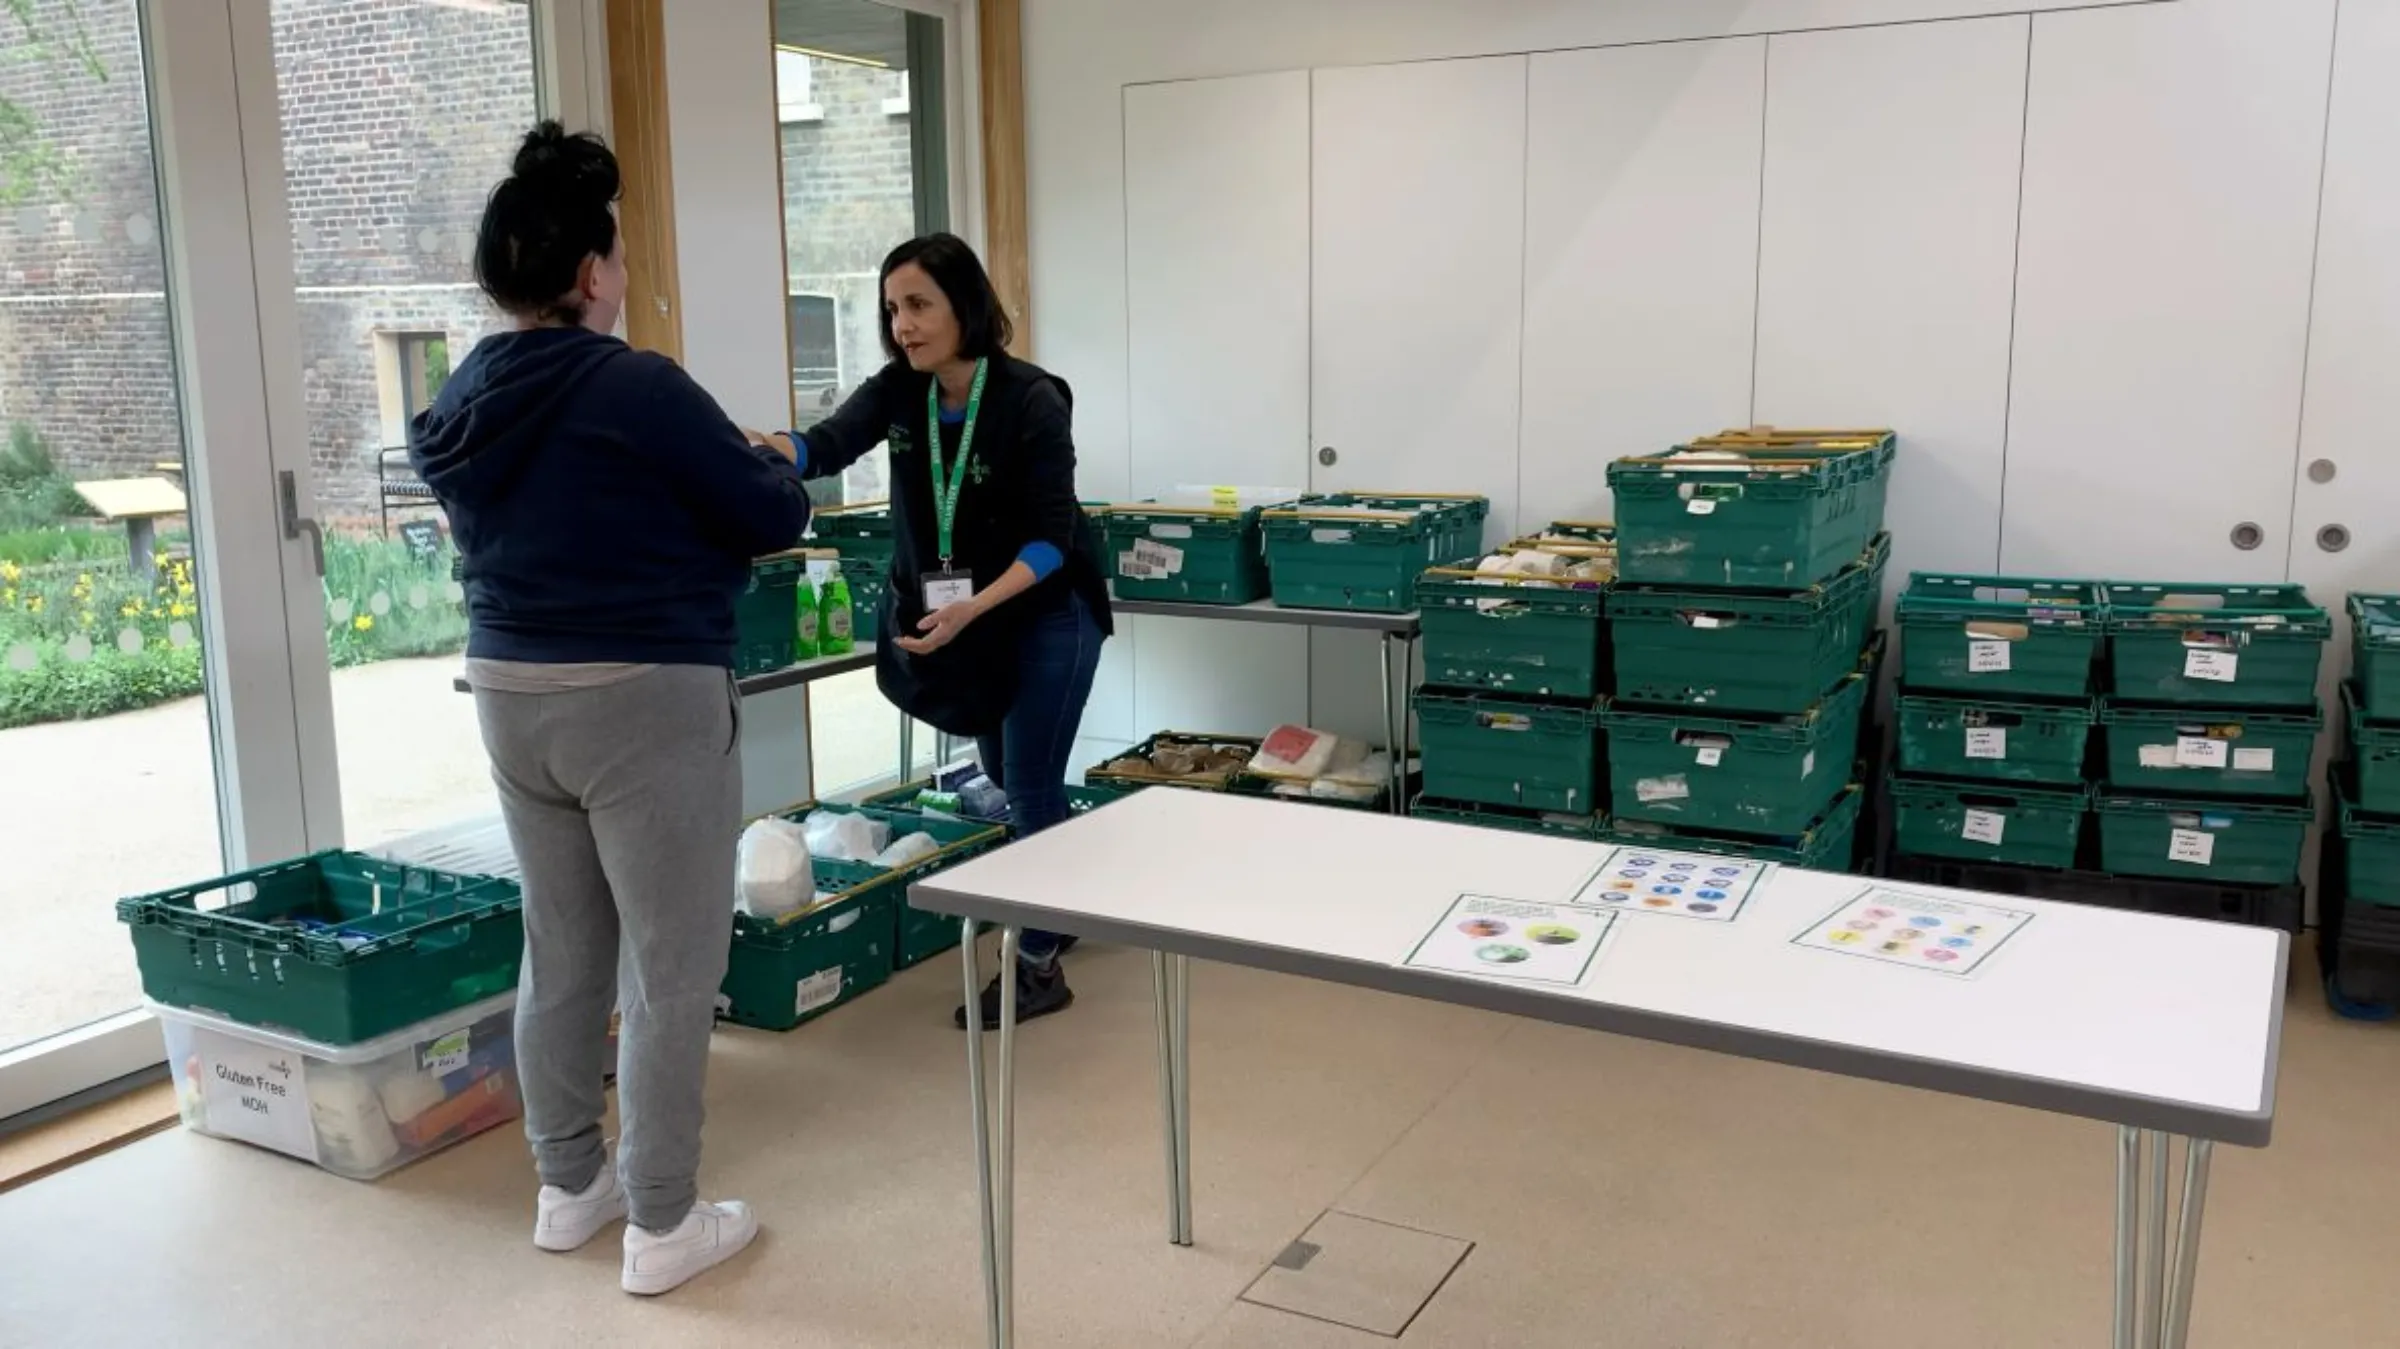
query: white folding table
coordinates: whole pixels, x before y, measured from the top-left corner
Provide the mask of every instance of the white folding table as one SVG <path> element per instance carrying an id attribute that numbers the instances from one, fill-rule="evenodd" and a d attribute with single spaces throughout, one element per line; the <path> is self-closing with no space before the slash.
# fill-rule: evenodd
<path id="1" fill-rule="evenodd" d="M 1462 893 L 1562 904 L 1614 853 L 1614 846 L 1157 787 L 915 885 L 911 904 L 962 919 L 964 992 L 971 1007 L 980 994 L 976 925 L 999 925 L 1003 972 L 1025 927 L 1068 933 L 1152 950 L 1172 1243 L 1191 1244 L 1187 961 L 1198 957 L 1739 1056 L 2088 1118 L 2118 1126 L 2113 1346 L 2181 1349 L 2188 1326 L 2212 1144 L 2266 1146 L 2271 1132 L 2289 936 L 2278 931 L 1895 883 L 1895 887 L 2031 912 L 2033 919 L 1964 978 L 1799 946 L 1792 940 L 1876 881 L 1779 867 L 1731 923 L 1624 912 L 1581 986 L 1556 989 L 1407 968 L 1400 963 Z M 1014 980 L 1005 978 L 991 1103 L 981 1035 L 968 1036 L 990 1344 L 1013 1343 Z M 2185 1140 L 2179 1213 L 2169 1214 L 2169 1149 Z"/>

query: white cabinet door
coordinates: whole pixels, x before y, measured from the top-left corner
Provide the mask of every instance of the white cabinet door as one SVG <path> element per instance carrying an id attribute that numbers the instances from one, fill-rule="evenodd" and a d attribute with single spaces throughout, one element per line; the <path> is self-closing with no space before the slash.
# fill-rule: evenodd
<path id="1" fill-rule="evenodd" d="M 1124 91 L 1131 484 L 1137 498 L 1187 484 L 1303 488 L 1309 483 L 1310 78 L 1306 71 L 1127 87 Z M 1137 737 L 1162 729 L 1223 730 L 1306 720 L 1309 646 L 1304 632 L 1185 620 L 1132 618 L 1125 626 L 1133 652 L 1132 726 Z"/>
<path id="2" fill-rule="evenodd" d="M 2009 337 L 2029 20 L 2017 16 L 1774 37 L 1768 52 L 1763 220 L 1760 234 L 1756 422 L 1793 426 L 1891 426 L 1902 436 L 1886 515 L 1894 541 L 1890 590 L 1912 569 L 1988 571 L 1997 563 L 2009 380 Z"/>
<path id="3" fill-rule="evenodd" d="M 1311 382 L 1314 443 L 1335 450 L 1336 464 L 1315 464 L 1313 483 L 1320 490 L 1443 491 L 1481 493 L 1493 499 L 1492 537 L 1501 538 L 1516 523 L 1520 346 L 1523 311 L 1527 59 L 1507 57 L 1314 72 Z"/>
<path id="4" fill-rule="evenodd" d="M 1749 420 L 1766 39 L 1748 38 L 1542 54 L 1531 57 L 1528 128 L 1521 488 L 1525 528 L 1556 519 L 1608 519 L 1614 514 L 1605 469 L 1612 458 L 1660 450 L 1684 438 Z"/>
<path id="5" fill-rule="evenodd" d="M 2034 16 L 2002 553 L 2002 570 L 2026 574 L 2101 574 L 2134 579 L 2276 579 L 2287 551 L 2335 0 L 2181 0 L 2174 4 Z M 2231 536 L 2244 523 L 2258 527 L 2261 546 L 2245 552 Z"/>

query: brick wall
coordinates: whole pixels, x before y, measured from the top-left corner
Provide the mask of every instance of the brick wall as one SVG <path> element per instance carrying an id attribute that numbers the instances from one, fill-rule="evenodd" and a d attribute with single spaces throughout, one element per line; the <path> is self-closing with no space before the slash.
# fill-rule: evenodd
<path id="1" fill-rule="evenodd" d="M 275 0 L 272 10 L 286 179 L 298 278 L 311 459 L 329 511 L 370 512 L 385 419 L 376 374 L 376 333 L 401 330 L 446 332 L 454 364 L 499 321 L 472 285 L 470 248 L 483 201 L 535 114 L 529 9 L 510 0 L 474 5 L 405 0 Z M 54 148 L 69 171 L 64 182 L 0 210 L 0 421 L 33 423 L 70 473 L 83 478 L 138 471 L 181 452 L 135 0 L 33 0 L 37 23 L 64 33 L 78 14 L 104 79 L 70 59 L 0 61 L 0 92 L 33 118 L 36 142 Z M 7 42 L 21 39 L 11 20 L 0 18 Z"/>

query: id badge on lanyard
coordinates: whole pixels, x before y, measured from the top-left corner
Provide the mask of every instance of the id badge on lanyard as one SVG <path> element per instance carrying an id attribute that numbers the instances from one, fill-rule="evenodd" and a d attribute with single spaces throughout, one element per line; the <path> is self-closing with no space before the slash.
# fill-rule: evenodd
<path id="1" fill-rule="evenodd" d="M 988 359 L 978 359 L 965 408 L 956 465 L 946 474 L 941 434 L 938 378 L 928 385 L 928 443 L 941 569 L 923 576 L 923 602 L 928 614 L 974 598 L 975 588 L 971 572 L 953 569 L 953 531 L 959 500 L 968 476 L 973 454 L 973 440 L 989 367 Z"/>

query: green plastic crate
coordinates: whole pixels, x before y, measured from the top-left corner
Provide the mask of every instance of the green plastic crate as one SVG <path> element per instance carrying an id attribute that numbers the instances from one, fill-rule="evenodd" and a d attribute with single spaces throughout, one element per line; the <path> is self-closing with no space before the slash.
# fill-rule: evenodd
<path id="1" fill-rule="evenodd" d="M 1613 522 L 1560 520 L 1550 522 L 1534 542 L 1538 543 L 1549 540 L 1566 540 L 1614 547 L 1616 543 L 1616 530 Z"/>
<path id="2" fill-rule="evenodd" d="M 2379 818 L 2359 809 L 2353 801 L 2339 796 L 2340 787 L 2337 779 L 2338 827 L 2344 850 L 2344 871 L 2350 900 L 2386 908 L 2400 908 L 2400 818 Z"/>
<path id="3" fill-rule="evenodd" d="M 1263 745 L 1260 736 L 1232 736 L 1169 731 L 1160 733 L 1086 771 L 1085 786 L 1125 793 L 1153 786 L 1169 786 L 1193 790 L 1225 791 Z M 1132 761 L 1153 761 L 1162 750 L 1204 748 L 1238 752 L 1242 763 L 1221 773 L 1178 777 L 1148 770 Z"/>
<path id="4" fill-rule="evenodd" d="M 1262 513 L 1272 597 L 1280 607 L 1401 613 L 1417 607 L 1417 583 L 1425 570 L 1481 556 L 1480 535 L 1488 504 L 1480 498 L 1422 499 L 1348 494 L 1312 497 Z"/>
<path id="5" fill-rule="evenodd" d="M 1104 518 L 1106 565 L 1116 595 L 1123 599 L 1238 605 L 1264 598 L 1269 588 L 1260 509 L 1186 507 L 1146 502 L 1112 506 Z"/>
<path id="6" fill-rule="evenodd" d="M 2097 710 L 2089 697 L 2072 703 L 2009 702 L 1905 693 L 1894 700 L 1900 770 L 1911 773 L 2039 784 L 2075 785 L 2083 781 L 2087 747 Z"/>
<path id="7" fill-rule="evenodd" d="M 2080 785 L 2068 787 L 2027 784 L 1974 784 L 1895 777 L 1887 785 L 1892 805 L 1894 850 L 1903 855 L 1943 857 L 2063 869 L 2075 866 L 2084 822 L 2090 808 L 2090 789 Z"/>
<path id="8" fill-rule="evenodd" d="M 906 969 L 958 945 L 961 927 L 957 918 L 920 911 L 907 903 L 906 887 L 1006 843 L 1007 829 L 997 823 L 962 819 L 916 810 L 894 810 L 863 806 L 857 812 L 891 825 L 894 840 L 917 831 L 930 834 L 941 850 L 932 857 L 892 873 L 898 883 L 894 899 L 895 927 L 892 962 L 895 969 Z"/>
<path id="9" fill-rule="evenodd" d="M 1845 786 L 1826 813 L 1796 838 L 1761 838 L 1704 830 L 1684 829 L 1647 822 L 1611 820 L 1604 838 L 1621 844 L 1706 853 L 1780 862 L 1812 870 L 1848 872 L 1856 866 L 1857 829 L 1865 793 L 1863 787 L 1855 783 Z"/>
<path id="10" fill-rule="evenodd" d="M 2185 703 L 2253 707 L 2313 707 L 2323 646 L 2331 631 L 2330 618 L 2296 585 L 2134 584 L 2107 582 L 2102 587 L 2110 645 L 2110 690 L 2116 697 L 2142 703 Z"/>
<path id="11" fill-rule="evenodd" d="M 2119 874 L 2207 880 L 2235 884 L 2286 885 L 2298 881 L 2303 845 L 2315 813 L 2312 802 L 2201 801 L 2128 795 L 2112 791 L 2101 794 L 2094 805 L 2100 821 L 2101 870 Z"/>
<path id="12" fill-rule="evenodd" d="M 326 852 L 168 891 L 117 901 L 116 917 L 128 927 L 145 992 L 152 1000 L 336 1045 L 360 1043 L 514 988 L 523 946 L 520 894 L 514 883 L 393 863 L 353 853 Z"/>
<path id="13" fill-rule="evenodd" d="M 1441 687 L 1488 690 L 1525 696 L 1588 701 L 1606 692 L 1605 582 L 1578 583 L 1573 589 L 1492 579 L 1495 575 L 1464 566 L 1430 569 L 1418 582 L 1425 683 Z"/>
<path id="14" fill-rule="evenodd" d="M 2359 706 L 2369 719 L 2381 722 L 2400 722 L 2400 595 L 2352 593 L 2345 601 L 2353 636 L 2352 675 L 2360 687 Z"/>
<path id="15" fill-rule="evenodd" d="M 1600 775 L 1601 712 L 1598 705 L 1559 705 L 1514 700 L 1491 694 L 1457 693 L 1424 688 L 1415 697 L 1425 793 L 1438 799 L 1578 814 L 1596 810 Z"/>
<path id="16" fill-rule="evenodd" d="M 1866 688 L 1864 675 L 1848 674 L 1813 708 L 1796 716 L 1770 717 L 1633 709 L 1612 706 L 1607 716 L 1612 815 L 1617 819 L 1757 836 L 1795 837 L 1806 831 L 1829 807 L 1854 774 Z"/>
<path id="17" fill-rule="evenodd" d="M 1417 818 L 1581 841 L 1599 841 L 1607 837 L 1608 821 L 1604 815 L 1552 812 L 1437 799 L 1420 796 L 1410 806 L 1410 814 Z"/>
<path id="18" fill-rule="evenodd" d="M 807 565 L 802 559 L 778 557 L 754 561 L 746 590 L 737 598 L 735 612 L 737 635 L 734 671 L 737 676 L 751 676 L 780 670 L 794 663 L 798 643 L 797 591 Z"/>
<path id="19" fill-rule="evenodd" d="M 845 558 L 871 559 L 888 568 L 897 547 L 889 502 L 875 501 L 850 505 L 821 507 L 812 512 L 812 536 Z"/>
<path id="20" fill-rule="evenodd" d="M 1880 535 L 1852 564 L 1825 582 L 1787 593 L 1636 587 L 1618 587 L 1608 599 L 1617 702 L 1701 706 L 1731 711 L 1793 714 L 1807 710 L 1845 674 L 1857 668 L 1879 602 L 1882 576 L 1889 557 L 1890 537 Z"/>
<path id="21" fill-rule="evenodd" d="M 1663 454 L 1618 459 L 1606 471 L 1615 499 L 1620 582 L 1627 584 L 1797 589 L 1829 578 L 1853 562 L 1880 529 L 1872 509 L 1891 458 L 1889 437 L 1854 448 L 1798 455 L 1777 449 L 1674 450 Z"/>
<path id="22" fill-rule="evenodd" d="M 1724 448 L 1769 449 L 1796 456 L 1846 453 L 1858 448 L 1873 447 L 1881 457 L 1883 471 L 1877 474 L 1865 499 L 1870 535 L 1884 531 L 1891 463 L 1896 456 L 1896 435 L 1888 428 L 1846 430 L 1842 429 L 1735 428 L 1690 442 L 1690 448 L 1703 449 Z"/>
<path id="23" fill-rule="evenodd" d="M 2400 725 L 2370 721 L 2360 704 L 2358 687 L 2346 681 L 2342 690 L 2344 716 L 2357 785 L 2355 800 L 2360 809 L 2372 813 L 2400 816 Z"/>
<path id="24" fill-rule="evenodd" d="M 922 816 L 1009 826 L 1012 838 L 1017 834 L 1009 821 L 940 810 L 924 804 L 920 799 L 932 786 L 932 779 L 921 780 L 864 797 L 858 803 L 861 808 L 897 816 Z M 1121 799 L 1129 793 L 1119 790 L 1070 784 L 1064 788 L 1070 815 L 1080 815 L 1098 807 Z"/>
<path id="25" fill-rule="evenodd" d="M 1895 610 L 1903 634 L 1902 681 L 1913 690 L 1962 692 L 1994 697 L 2081 697 L 2090 693 L 2104 634 L 2104 611 L 2098 583 L 2085 581 L 1913 572 Z"/>
<path id="26" fill-rule="evenodd" d="M 2106 781 L 2115 791 L 2262 797 L 2304 797 L 2308 790 L 2314 747 L 2325 718 L 2320 708 L 2300 712 L 2229 708 L 2164 708 L 2128 706 L 2104 699 L 2100 714 L 2106 759 Z"/>

